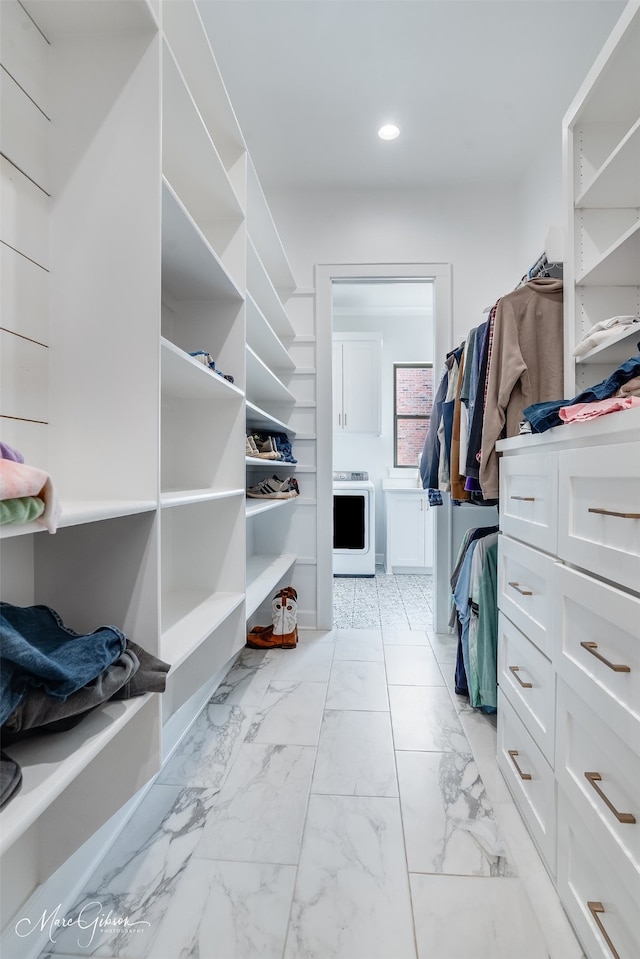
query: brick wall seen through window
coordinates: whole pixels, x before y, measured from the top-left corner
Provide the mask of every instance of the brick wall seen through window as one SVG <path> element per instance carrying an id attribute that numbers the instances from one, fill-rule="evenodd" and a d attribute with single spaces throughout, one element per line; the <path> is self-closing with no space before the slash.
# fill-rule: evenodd
<path id="1" fill-rule="evenodd" d="M 433 364 L 424 364 L 394 363 L 394 466 L 416 468 L 419 462 L 428 429 L 433 401 Z"/>

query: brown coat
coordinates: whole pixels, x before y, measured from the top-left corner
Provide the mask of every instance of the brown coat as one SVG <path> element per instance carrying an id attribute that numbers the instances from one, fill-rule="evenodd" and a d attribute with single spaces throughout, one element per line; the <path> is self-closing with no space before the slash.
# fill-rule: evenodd
<path id="1" fill-rule="evenodd" d="M 533 403 L 563 399 L 563 292 L 562 279 L 541 278 L 532 280 L 500 300 L 496 313 L 493 345 L 489 367 L 487 395 L 483 427 L 480 481 L 484 498 L 491 499 L 499 497 L 498 458 L 494 447 L 506 425 L 506 437 L 518 435 L 524 408 Z"/>

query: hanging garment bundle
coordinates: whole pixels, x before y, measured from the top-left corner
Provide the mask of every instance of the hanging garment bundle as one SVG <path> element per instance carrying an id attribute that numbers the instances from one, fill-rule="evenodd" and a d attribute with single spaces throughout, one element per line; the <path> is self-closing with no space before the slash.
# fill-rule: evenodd
<path id="1" fill-rule="evenodd" d="M 495 712 L 497 707 L 497 656 L 498 634 L 497 589 L 497 550 L 498 526 L 469 529 L 465 535 L 451 579 L 452 599 L 451 625 L 457 628 L 458 641 L 455 674 L 455 690 L 457 694 L 468 696 L 470 705 L 488 713 Z"/>
<path id="2" fill-rule="evenodd" d="M 490 310 L 488 319 L 470 332 L 465 341 L 446 356 L 420 463 L 420 472 L 423 488 L 428 489 L 432 506 L 441 502 L 441 492 L 449 492 L 454 503 L 468 502 L 479 505 L 496 505 L 498 497 L 498 463 L 495 445 L 501 437 L 519 435 L 524 408 L 532 404 L 554 400 L 561 395 L 563 386 L 563 287 L 561 278 L 539 275 L 498 300 Z"/>

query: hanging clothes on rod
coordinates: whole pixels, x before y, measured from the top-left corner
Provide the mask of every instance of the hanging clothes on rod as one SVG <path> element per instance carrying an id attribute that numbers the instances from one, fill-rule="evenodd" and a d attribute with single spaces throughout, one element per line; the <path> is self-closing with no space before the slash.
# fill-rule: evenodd
<path id="1" fill-rule="evenodd" d="M 423 488 L 428 490 L 431 505 L 441 505 L 443 492 L 450 492 L 453 504 L 496 505 L 499 496 L 496 442 L 501 438 L 519 435 L 524 407 L 557 399 L 563 391 L 563 286 L 561 276 L 562 264 L 551 263 L 544 253 L 534 264 L 514 291 L 498 299 L 490 309 L 488 319 L 472 330 L 459 347 L 447 354 L 420 462 L 420 472 Z"/>
<path id="2" fill-rule="evenodd" d="M 455 693 L 468 696 L 470 706 L 491 713 L 497 709 L 497 654 L 498 632 L 497 589 L 497 554 L 498 526 L 469 529 L 465 535 L 451 579 L 453 601 L 450 625 L 457 628 L 458 641 L 455 671 Z"/>

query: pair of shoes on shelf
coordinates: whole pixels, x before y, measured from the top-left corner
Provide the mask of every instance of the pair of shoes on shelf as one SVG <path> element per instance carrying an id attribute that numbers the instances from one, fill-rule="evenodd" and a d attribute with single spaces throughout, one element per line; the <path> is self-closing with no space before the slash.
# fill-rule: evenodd
<path id="1" fill-rule="evenodd" d="M 231 383 L 234 383 L 234 377 L 229 374 L 225 374 L 216 368 L 216 365 L 214 360 L 208 352 L 200 350 L 196 351 L 190 352 L 190 356 L 212 371 Z"/>
<path id="2" fill-rule="evenodd" d="M 299 487 L 296 479 L 291 477 L 280 480 L 276 475 L 264 479 L 257 485 L 247 489 L 247 496 L 252 498 L 263 499 L 292 499 L 299 495 Z"/>
<path id="3" fill-rule="evenodd" d="M 246 451 L 245 455 L 251 457 L 272 460 L 276 460 L 280 458 L 278 453 L 272 449 L 270 445 L 262 444 L 259 448 L 253 435 L 247 435 L 246 440 Z"/>
<path id="4" fill-rule="evenodd" d="M 298 641 L 297 612 L 297 591 L 292 587 L 285 587 L 277 592 L 272 602 L 272 626 L 254 626 L 247 635 L 247 646 L 256 649 L 287 648 L 295 648 Z"/>

